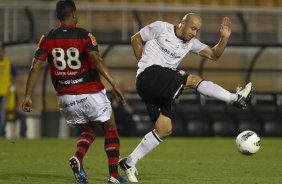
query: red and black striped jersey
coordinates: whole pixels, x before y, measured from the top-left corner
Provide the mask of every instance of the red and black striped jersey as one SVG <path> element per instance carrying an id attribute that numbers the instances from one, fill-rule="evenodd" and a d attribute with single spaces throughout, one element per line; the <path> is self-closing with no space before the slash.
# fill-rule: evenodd
<path id="1" fill-rule="evenodd" d="M 99 74 L 94 63 L 88 56 L 88 52 L 93 51 L 98 51 L 98 46 L 95 37 L 90 33 L 84 29 L 76 27 L 75 25 L 61 25 L 60 27 L 52 30 L 45 36 L 42 36 L 39 42 L 38 48 L 35 54 L 35 58 L 44 61 L 48 58 L 49 69 L 53 85 L 55 89 L 59 95 L 68 94 L 78 94 L 93 93 L 104 89 L 104 85 L 101 83 Z"/>

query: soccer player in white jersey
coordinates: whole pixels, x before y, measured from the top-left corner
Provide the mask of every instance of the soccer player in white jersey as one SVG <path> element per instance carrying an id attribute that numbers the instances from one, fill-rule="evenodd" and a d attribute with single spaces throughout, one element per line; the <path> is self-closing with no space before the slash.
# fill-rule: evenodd
<path id="1" fill-rule="evenodd" d="M 249 99 L 252 87 L 252 83 L 248 83 L 243 89 L 239 89 L 236 93 L 231 93 L 213 82 L 204 80 L 198 76 L 190 74 L 177 70 L 178 65 L 189 52 L 193 52 L 198 54 L 203 57 L 216 61 L 222 54 L 226 46 L 231 33 L 231 22 L 228 17 L 224 17 L 221 24 L 220 31 L 221 36 L 217 44 L 212 48 L 205 44 L 200 42 L 195 36 L 201 28 L 202 22 L 200 16 L 195 13 L 188 13 L 183 18 L 181 22 L 176 26 L 166 22 L 157 21 L 143 28 L 132 37 L 132 46 L 138 63 L 138 67 L 136 83 L 137 90 L 140 96 L 145 103 L 149 114 L 151 118 L 155 123 L 155 129 L 146 134 L 134 151 L 127 157 L 120 160 L 119 165 L 126 173 L 130 182 L 139 182 L 136 177 L 137 171 L 135 166 L 139 160 L 155 148 L 167 137 L 172 133 L 171 110 L 171 104 L 176 97 L 180 94 L 182 90 L 189 89 L 195 89 L 202 95 L 219 99 L 231 104 L 239 108 L 244 108 L 247 104 L 247 99 Z"/>

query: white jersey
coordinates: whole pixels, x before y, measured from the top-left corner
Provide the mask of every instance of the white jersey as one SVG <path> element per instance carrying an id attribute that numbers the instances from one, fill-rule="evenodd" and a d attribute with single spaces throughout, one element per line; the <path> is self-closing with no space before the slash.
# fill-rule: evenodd
<path id="1" fill-rule="evenodd" d="M 139 32 L 141 36 L 143 41 L 146 42 L 144 46 L 141 59 L 138 63 L 138 67 L 137 76 L 148 67 L 154 65 L 158 65 L 176 70 L 176 69 L 185 56 L 187 55 L 189 51 L 196 53 L 198 53 L 202 50 L 208 46 L 200 42 L 198 39 L 194 38 L 187 42 L 184 42 L 176 36 L 174 25 L 169 23 L 160 21 L 157 21 L 143 28 Z"/>

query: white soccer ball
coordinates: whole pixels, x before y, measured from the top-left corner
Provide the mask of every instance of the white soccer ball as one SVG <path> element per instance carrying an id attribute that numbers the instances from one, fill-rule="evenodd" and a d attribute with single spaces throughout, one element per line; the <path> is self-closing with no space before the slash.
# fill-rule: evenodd
<path id="1" fill-rule="evenodd" d="M 248 130 L 242 132 L 237 136 L 236 141 L 237 148 L 239 152 L 245 155 L 251 155 L 256 153 L 260 148 L 260 138 L 255 132 Z"/>

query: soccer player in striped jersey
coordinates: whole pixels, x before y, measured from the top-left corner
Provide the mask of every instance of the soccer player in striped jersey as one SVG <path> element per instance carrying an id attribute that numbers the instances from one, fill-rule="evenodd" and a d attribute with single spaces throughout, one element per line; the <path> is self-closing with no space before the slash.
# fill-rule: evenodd
<path id="1" fill-rule="evenodd" d="M 127 180 L 122 177 L 118 172 L 118 164 L 120 145 L 119 138 L 110 102 L 107 97 L 105 88 L 100 79 L 99 74 L 101 74 L 111 85 L 118 98 L 125 104 L 123 95 L 110 74 L 105 64 L 98 51 L 98 46 L 95 37 L 87 31 L 81 28 L 75 27 L 78 21 L 76 13 L 76 7 L 74 2 L 70 0 L 62 0 L 56 3 L 57 18 L 60 20 L 61 24 L 58 28 L 53 29 L 41 38 L 30 70 L 27 82 L 25 94 L 22 106 L 23 111 L 30 112 L 32 109 L 32 93 L 39 75 L 39 71 L 47 58 L 49 66 L 52 83 L 59 97 L 59 105 L 60 111 L 66 120 L 67 124 L 77 126 L 83 130 L 78 139 L 76 151 L 69 161 L 76 180 L 80 183 L 88 183 L 87 175 L 83 167 L 83 159 L 88 149 L 95 139 L 94 127 L 94 123 L 99 123 L 104 131 L 105 135 L 105 141 L 104 148 L 108 158 L 109 178 L 107 183 L 127 183 Z"/>
<path id="2" fill-rule="evenodd" d="M 148 112 L 155 125 L 155 129 L 144 136 L 140 143 L 128 157 L 121 159 L 119 163 L 121 167 L 126 173 L 130 182 L 139 182 L 136 177 L 137 171 L 135 166 L 139 160 L 155 148 L 167 137 L 172 133 L 171 110 L 171 105 L 174 99 L 180 94 L 182 90 L 189 89 L 194 89 L 205 96 L 219 99 L 231 104 L 239 108 L 244 108 L 251 93 L 252 84 L 248 83 L 243 89 L 239 89 L 236 93 L 231 93 L 213 82 L 204 80 L 198 76 L 186 73 L 181 70 L 176 69 L 185 56 L 190 52 L 196 53 L 211 60 L 217 60 L 222 54 L 226 46 L 231 33 L 231 22 L 228 17 L 224 17 L 220 29 L 221 38 L 216 45 L 212 48 L 201 42 L 195 37 L 202 25 L 202 21 L 199 15 L 195 13 L 188 13 L 183 18 L 181 22 L 177 25 L 173 25 L 167 22 L 157 21 L 143 28 L 133 36 L 131 41 L 134 53 L 138 62 L 138 66 L 136 84 L 137 91 L 147 107 Z"/>

